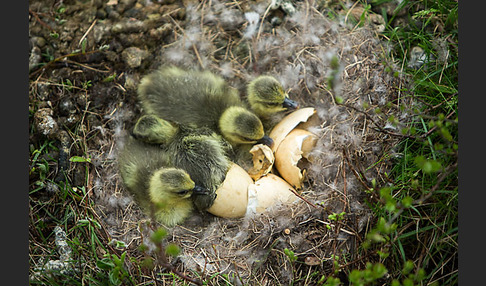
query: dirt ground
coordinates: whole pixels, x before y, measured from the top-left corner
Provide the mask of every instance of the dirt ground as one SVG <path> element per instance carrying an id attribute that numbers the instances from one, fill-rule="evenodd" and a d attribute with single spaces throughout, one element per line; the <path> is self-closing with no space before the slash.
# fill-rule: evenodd
<path id="1" fill-rule="evenodd" d="M 162 64 L 169 63 L 186 68 L 207 69 L 221 75 L 244 96 L 247 82 L 259 74 L 271 74 L 278 78 L 289 92 L 290 97 L 302 106 L 314 106 L 321 122 L 314 131 L 320 137 L 313 153 L 314 160 L 308 168 L 302 195 L 314 205 L 301 201 L 294 205 L 280 207 L 261 215 L 239 219 L 224 219 L 207 214 L 196 214 L 181 225 L 169 230 L 168 242 L 176 243 L 181 249 L 181 254 L 171 262 L 183 273 L 198 272 L 208 277 L 216 273 L 225 274 L 243 283 L 270 285 L 277 282 L 286 285 L 293 279 L 315 271 L 327 273 L 333 269 L 332 255 L 346 256 L 349 262 L 357 258 L 356 250 L 372 220 L 366 201 L 369 197 L 364 190 L 371 188 L 371 178 L 384 181 L 390 161 L 382 156 L 390 153 L 396 141 L 390 134 L 398 129 L 386 122 L 390 115 L 398 113 L 403 79 L 387 72 L 383 56 L 389 47 L 376 34 L 382 28 L 379 15 L 359 26 L 356 21 L 363 12 L 357 5 L 349 13 L 331 1 L 274 1 L 278 6 L 272 7 L 268 1 L 146 1 L 142 0 L 40 1 L 29 2 L 30 72 L 29 108 L 32 114 L 30 142 L 39 142 L 49 138 L 58 144 L 60 152 L 51 155 L 58 159 L 55 173 L 57 181 L 68 180 L 73 187 L 85 187 L 103 226 L 113 239 L 124 241 L 135 257 L 142 239 L 148 235 L 142 226 L 148 219 L 138 208 L 121 184 L 116 165 L 117 152 L 141 111 L 136 99 L 136 87 L 142 77 Z M 334 55 L 340 60 L 332 90 L 328 80 L 332 75 L 331 61 Z M 292 265 L 283 253 L 286 247 L 298 256 L 298 266 Z M 328 218 L 328 214 L 346 212 L 343 221 L 333 224 Z M 91 161 L 88 165 L 70 161 L 71 157 L 87 155 Z M 335 97 L 343 99 L 343 105 L 336 104 Z"/>

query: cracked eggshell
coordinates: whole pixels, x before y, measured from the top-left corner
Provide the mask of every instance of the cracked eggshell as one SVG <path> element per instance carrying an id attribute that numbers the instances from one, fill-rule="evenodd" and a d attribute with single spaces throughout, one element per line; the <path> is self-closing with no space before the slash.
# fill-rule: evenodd
<path id="1" fill-rule="evenodd" d="M 305 108 L 301 108 L 291 113 L 283 118 L 272 130 L 268 136 L 274 140 L 274 144 L 271 151 L 276 151 L 281 143 L 292 130 L 298 125 L 302 122 L 306 122 L 311 116 L 313 116 L 316 112 L 315 108 L 311 107 L 307 107 Z"/>
<path id="2" fill-rule="evenodd" d="M 253 146 L 249 152 L 253 155 L 253 167 L 248 170 L 249 175 L 251 176 L 253 180 L 257 180 L 270 172 L 273 166 L 275 160 L 273 152 L 267 145 L 262 144 L 258 144 Z"/>
<path id="3" fill-rule="evenodd" d="M 308 158 L 307 156 L 317 143 L 317 136 L 306 130 L 296 128 L 289 133 L 282 141 L 275 154 L 275 166 L 282 177 L 293 187 L 298 190 L 302 188 L 302 184 L 304 177 L 301 169 L 297 166 L 302 157 Z"/>
<path id="4" fill-rule="evenodd" d="M 248 204 L 249 208 L 248 213 L 262 213 L 272 206 L 279 204 L 290 204 L 300 199 L 290 190 L 293 189 L 285 180 L 271 173 L 261 178 L 249 186 L 249 193 L 250 199 Z"/>
<path id="5" fill-rule="evenodd" d="M 220 187 L 216 191 L 217 196 L 212 206 L 207 211 L 214 215 L 225 218 L 236 218 L 243 217 L 246 212 L 248 201 L 248 186 L 254 182 L 246 171 L 238 165 L 233 163 L 226 175 L 225 179 Z"/>

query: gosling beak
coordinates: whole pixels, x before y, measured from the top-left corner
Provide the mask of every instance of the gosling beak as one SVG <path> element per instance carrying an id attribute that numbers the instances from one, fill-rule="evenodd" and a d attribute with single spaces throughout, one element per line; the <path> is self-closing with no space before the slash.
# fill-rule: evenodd
<path id="1" fill-rule="evenodd" d="M 274 140 L 268 136 L 266 134 L 265 136 L 261 138 L 261 139 L 257 141 L 257 143 L 266 145 L 270 147 L 271 148 L 272 148 L 274 144 Z"/>
<path id="2" fill-rule="evenodd" d="M 205 188 L 198 185 L 195 185 L 195 186 L 192 191 L 193 195 L 205 195 L 209 194 L 209 191 Z"/>
<path id="3" fill-rule="evenodd" d="M 299 108 L 299 104 L 295 101 L 292 100 L 287 97 L 286 96 L 282 105 L 285 108 L 289 110 L 293 110 Z"/>

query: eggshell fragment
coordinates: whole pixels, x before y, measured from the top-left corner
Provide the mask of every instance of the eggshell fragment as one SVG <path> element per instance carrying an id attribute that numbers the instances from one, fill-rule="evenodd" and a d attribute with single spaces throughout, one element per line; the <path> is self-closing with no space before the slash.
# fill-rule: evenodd
<path id="1" fill-rule="evenodd" d="M 256 181 L 255 183 L 250 185 L 248 189 L 249 193 L 249 201 L 247 214 L 254 213 L 262 213 L 269 209 L 269 208 L 278 204 L 290 204 L 300 199 L 292 192 L 293 188 L 288 183 L 281 178 L 271 173 Z"/>
<path id="2" fill-rule="evenodd" d="M 272 130 L 269 135 L 274 141 L 274 145 L 273 145 L 272 149 L 275 153 L 281 143 L 284 139 L 298 124 L 302 122 L 306 122 L 310 117 L 316 113 L 315 108 L 311 107 L 301 108 L 291 113 L 283 118 Z"/>
<path id="3" fill-rule="evenodd" d="M 248 201 L 248 186 L 254 182 L 246 171 L 238 165 L 233 163 L 226 175 L 225 179 L 220 187 L 216 191 L 217 196 L 212 206 L 207 211 L 214 215 L 225 218 L 234 218 L 243 217 L 246 212 Z"/>
<path id="4" fill-rule="evenodd" d="M 253 155 L 252 161 L 253 159 L 253 167 L 248 170 L 249 175 L 251 176 L 253 180 L 257 180 L 271 171 L 273 165 L 275 160 L 273 152 L 269 146 L 262 144 L 258 144 L 253 146 L 249 152 Z"/>
<path id="5" fill-rule="evenodd" d="M 316 144 L 318 138 L 314 134 L 308 131 L 296 128 L 290 132 L 281 143 L 275 154 L 275 166 L 282 177 L 291 185 L 298 190 L 302 188 L 302 184 L 304 177 L 300 169 L 297 165 L 303 156 L 306 157 Z"/>

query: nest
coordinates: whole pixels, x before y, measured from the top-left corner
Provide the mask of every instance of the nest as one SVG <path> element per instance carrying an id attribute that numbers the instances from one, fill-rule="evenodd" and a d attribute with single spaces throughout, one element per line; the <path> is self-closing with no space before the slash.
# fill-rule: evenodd
<path id="1" fill-rule="evenodd" d="M 333 256 L 345 256 L 349 262 L 357 257 L 356 251 L 371 220 L 371 213 L 365 202 L 367 196 L 364 191 L 372 187 L 367 178 L 381 178 L 390 166 L 380 158 L 398 142 L 383 126 L 388 116 L 398 112 L 400 79 L 385 71 L 382 54 L 386 48 L 380 40 L 373 23 L 358 24 L 349 13 L 335 14 L 333 20 L 326 14 L 327 8 L 313 1 L 299 1 L 294 5 L 284 1 L 245 1 L 226 2 L 220 1 L 184 2 L 184 7 L 173 4 L 160 6 L 158 16 L 138 15 L 137 19 L 150 19 L 145 21 L 126 22 L 112 28 L 111 33 L 122 31 L 134 37 L 140 29 L 147 35 L 163 39 L 156 45 L 142 43 L 137 47 L 149 53 L 142 53 L 142 58 L 152 55 L 153 59 L 140 67 L 148 70 L 140 74 L 128 69 L 124 75 L 126 94 L 122 103 L 114 101 L 99 110 L 104 120 L 92 121 L 90 128 L 98 131 L 98 135 L 87 143 L 93 166 L 89 174 L 88 193 L 95 203 L 95 211 L 111 238 L 125 242 L 133 256 L 139 256 L 137 246 L 146 242 L 151 230 L 144 225 L 150 219 L 139 209 L 121 183 L 116 164 L 117 153 L 140 111 L 135 102 L 137 85 L 140 77 L 161 65 L 168 63 L 191 69 L 207 69 L 221 75 L 244 96 L 246 84 L 259 74 L 271 74 L 280 80 L 292 99 L 297 101 L 302 107 L 311 106 L 316 108 L 320 123 L 313 131 L 320 136 L 312 153 L 313 163 L 308 165 L 301 201 L 290 205 L 277 206 L 263 214 L 237 219 L 224 219 L 205 213 L 196 213 L 183 224 L 170 229 L 166 242 L 177 244 L 181 249 L 179 256 L 171 262 L 183 273 L 190 275 L 195 272 L 204 277 L 222 273 L 214 279 L 232 279 L 231 283 L 287 284 L 297 278 L 318 279 L 307 275 L 314 271 L 326 274 L 333 270 Z M 92 32 L 101 40 L 112 22 L 97 22 Z M 329 220 L 328 215 L 345 212 L 341 220 Z M 298 261 L 290 260 L 284 249 L 292 250 Z M 140 1 L 139 13 L 143 13 L 145 6 L 157 5 Z M 127 66 L 139 67 L 121 55 Z M 333 66 L 333 58 L 339 59 L 339 66 Z M 129 29 L 139 23 L 140 28 Z M 372 112 L 380 107 L 381 112 Z M 162 270 L 157 268 L 152 273 Z"/>

